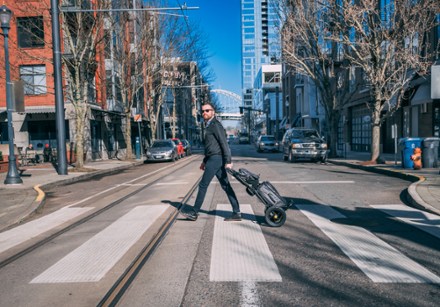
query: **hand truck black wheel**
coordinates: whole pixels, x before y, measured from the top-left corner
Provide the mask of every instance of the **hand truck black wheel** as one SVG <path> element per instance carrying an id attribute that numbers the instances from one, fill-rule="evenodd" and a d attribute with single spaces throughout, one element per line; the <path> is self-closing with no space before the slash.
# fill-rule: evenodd
<path id="1" fill-rule="evenodd" d="M 286 213 L 282 208 L 273 206 L 268 208 L 265 211 L 265 219 L 267 223 L 268 224 L 273 227 L 279 227 L 283 225 L 285 223 L 286 219 Z"/>
<path id="2" fill-rule="evenodd" d="M 246 190 L 246 192 L 249 194 L 247 195 L 254 196 L 255 194 L 255 193 L 251 188 L 247 187 Z"/>

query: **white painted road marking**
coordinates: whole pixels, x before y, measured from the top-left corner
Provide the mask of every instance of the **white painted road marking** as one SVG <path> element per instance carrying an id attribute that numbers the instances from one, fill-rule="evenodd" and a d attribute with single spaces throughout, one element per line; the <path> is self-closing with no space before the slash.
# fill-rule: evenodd
<path id="1" fill-rule="evenodd" d="M 298 208 L 340 248 L 373 282 L 382 283 L 440 283 L 440 278 L 426 269 L 368 231 L 360 227 L 338 224 L 331 221 L 333 219 L 347 218 L 337 211 L 327 206 L 321 205 L 294 205 Z"/>
<path id="2" fill-rule="evenodd" d="M 271 183 L 276 184 L 353 184 L 356 182 L 354 181 L 271 181 Z"/>
<path id="3" fill-rule="evenodd" d="M 87 207 L 85 208 L 63 208 L 43 217 L 16 227 L 7 231 L 0 233 L 0 253 L 31 239 L 64 223 L 94 208 L 91 207 Z"/>
<path id="4" fill-rule="evenodd" d="M 186 185 L 189 183 L 187 182 L 165 182 L 161 183 L 156 183 L 155 186 L 161 186 L 176 185 Z"/>
<path id="5" fill-rule="evenodd" d="M 239 222 L 225 222 L 223 217 L 218 214 L 223 211 L 230 215 L 231 207 L 229 204 L 218 204 L 216 213 L 212 248 L 210 272 L 210 281 L 214 281 L 265 282 L 281 282 L 282 280 L 275 262 L 260 227 L 256 222 L 254 214 L 250 205 L 241 205 L 240 208 L 245 218 Z"/>
<path id="6" fill-rule="evenodd" d="M 95 282 L 100 280 L 122 257 L 129 249 L 132 245 L 136 243 L 143 234 L 168 207 L 168 205 L 153 205 L 149 206 L 140 206 L 136 207 L 90 239 L 79 247 L 67 255 L 51 267 L 32 280 L 31 283 L 56 283 L 79 282 Z"/>
<path id="7" fill-rule="evenodd" d="M 269 181 L 273 184 L 353 184 L 356 182 L 354 181 Z M 231 183 L 238 183 L 242 184 L 239 181 L 235 180 L 230 180 Z"/>
<path id="8" fill-rule="evenodd" d="M 440 217 L 436 215 L 413 208 L 407 206 L 396 204 L 398 205 L 371 205 L 373 208 L 378 209 L 408 224 L 432 235 L 440 239 Z"/>
<path id="9" fill-rule="evenodd" d="M 107 189 L 93 195 L 85 198 L 74 203 L 69 205 L 71 207 L 82 203 L 92 199 L 98 196 L 106 193 L 112 190 L 124 185 L 128 185 L 135 181 L 148 177 L 156 173 L 171 167 L 174 165 L 172 164 L 167 166 L 166 166 L 149 173 L 145 174 L 141 176 L 120 184 L 111 187 Z"/>
<path id="10" fill-rule="evenodd" d="M 254 282 L 242 282 L 241 285 L 241 296 L 240 307 L 260 306 L 258 293 L 257 292 L 256 283 Z"/>

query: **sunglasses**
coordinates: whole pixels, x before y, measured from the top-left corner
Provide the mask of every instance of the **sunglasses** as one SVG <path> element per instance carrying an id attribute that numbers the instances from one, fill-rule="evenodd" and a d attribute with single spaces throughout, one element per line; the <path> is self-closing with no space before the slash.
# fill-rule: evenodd
<path id="1" fill-rule="evenodd" d="M 202 113 L 206 113 L 214 110 L 212 109 L 202 109 L 202 111 L 201 109 Z"/>

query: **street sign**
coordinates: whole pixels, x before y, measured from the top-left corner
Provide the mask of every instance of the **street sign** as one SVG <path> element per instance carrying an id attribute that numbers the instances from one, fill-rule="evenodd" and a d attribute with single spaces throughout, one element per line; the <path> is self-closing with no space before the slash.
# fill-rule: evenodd
<path id="1" fill-rule="evenodd" d="M 392 128 L 391 131 L 392 137 L 393 139 L 397 139 L 398 135 L 397 137 L 397 124 L 394 124 L 390 127 Z"/>
<path id="2" fill-rule="evenodd" d="M 137 122 L 141 122 L 142 120 L 142 115 L 140 114 L 135 114 L 134 117 L 134 121 Z"/>
<path id="3" fill-rule="evenodd" d="M 431 68 L 431 99 L 440 99 L 440 65 L 433 65 Z"/>
<path id="4" fill-rule="evenodd" d="M 17 81 L 13 81 L 12 88 L 13 86 L 12 94 L 13 108 L 12 112 L 19 112 L 23 113 L 25 112 L 24 99 L 24 82 L 21 80 Z"/>

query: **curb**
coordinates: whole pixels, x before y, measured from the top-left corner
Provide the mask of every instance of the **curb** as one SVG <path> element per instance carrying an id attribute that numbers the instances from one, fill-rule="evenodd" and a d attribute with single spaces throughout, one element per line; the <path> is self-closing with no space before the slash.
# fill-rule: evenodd
<path id="1" fill-rule="evenodd" d="M 408 196 L 407 198 L 410 203 L 415 207 L 428 211 L 437 215 L 440 215 L 440 210 L 432 206 L 424 201 L 423 200 L 416 191 L 417 186 L 426 180 L 424 178 L 418 182 L 411 184 L 408 188 Z"/>
<path id="2" fill-rule="evenodd" d="M 409 186 L 407 190 L 407 200 L 412 206 L 435 214 L 440 216 L 440 210 L 439 210 L 424 202 L 417 192 L 416 187 L 425 181 L 425 177 L 401 172 L 382 168 L 377 166 L 365 166 L 341 161 L 337 161 L 329 159 L 328 162 L 333 163 L 331 164 L 346 166 L 351 168 L 360 169 L 366 171 L 380 174 L 401 179 L 412 182 Z"/>

